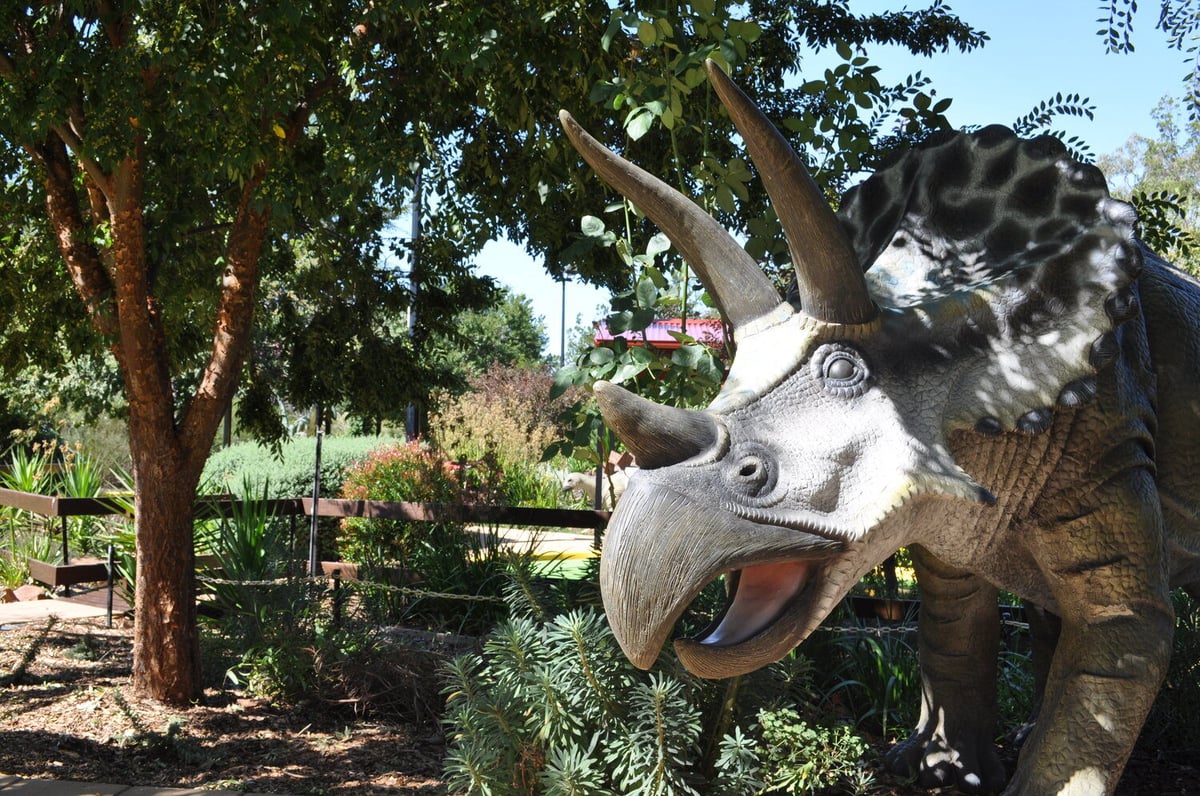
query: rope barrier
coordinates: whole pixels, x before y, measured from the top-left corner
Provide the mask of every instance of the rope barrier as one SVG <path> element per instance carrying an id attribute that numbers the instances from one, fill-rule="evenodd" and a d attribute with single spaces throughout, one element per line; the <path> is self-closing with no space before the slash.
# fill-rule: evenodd
<path id="1" fill-rule="evenodd" d="M 373 589 L 398 593 L 404 596 L 416 599 L 443 599 L 470 602 L 487 602 L 501 604 L 506 603 L 505 599 L 491 595 L 467 595 L 421 589 L 367 581 L 338 579 L 343 586 L 356 588 Z M 282 578 L 255 581 L 217 578 L 198 574 L 197 581 L 212 586 L 271 587 L 309 583 L 324 585 L 335 578 L 317 576 Z"/>
<path id="2" fill-rule="evenodd" d="M 914 622 L 908 624 L 886 625 L 871 626 L 867 625 L 830 626 L 822 625 L 813 632 L 821 632 L 881 636 L 897 634 L 911 634 L 917 632 L 917 626 Z M 1028 623 L 1005 619 L 1000 619 L 1000 626 L 1022 631 L 1028 631 L 1029 627 Z"/>
<path id="3" fill-rule="evenodd" d="M 439 599 L 502 604 L 508 602 L 502 598 L 490 595 L 467 595 L 386 584 L 370 581 L 338 579 L 345 587 L 371 589 L 396 593 L 415 599 Z M 268 580 L 245 580 L 227 579 L 198 575 L 197 581 L 212 586 L 272 587 L 304 583 L 323 584 L 336 579 L 329 576 L 286 577 Z M 905 634 L 916 632 L 916 624 L 902 624 L 883 626 L 820 626 L 816 632 L 853 633 L 872 635 Z M 1029 623 L 1006 619 L 1000 619 L 1000 626 L 1028 632 Z"/>

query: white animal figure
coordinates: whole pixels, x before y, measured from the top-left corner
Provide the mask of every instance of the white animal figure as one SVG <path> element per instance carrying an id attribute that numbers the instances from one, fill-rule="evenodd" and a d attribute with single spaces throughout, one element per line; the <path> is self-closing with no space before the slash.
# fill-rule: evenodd
<path id="1" fill-rule="evenodd" d="M 625 470 L 617 469 L 610 475 L 606 474 L 603 479 L 600 507 L 607 510 L 611 510 L 619 500 L 628 484 L 629 477 Z M 594 473 L 569 472 L 565 475 L 562 481 L 562 492 L 571 492 L 578 490 L 588 497 L 589 506 L 596 506 L 596 479 Z"/>

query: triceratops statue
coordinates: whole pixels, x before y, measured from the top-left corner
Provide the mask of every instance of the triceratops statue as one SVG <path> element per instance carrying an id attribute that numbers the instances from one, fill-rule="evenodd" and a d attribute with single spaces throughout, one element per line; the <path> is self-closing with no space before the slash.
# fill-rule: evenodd
<path id="1" fill-rule="evenodd" d="M 731 595 L 723 615 L 699 637 L 674 642 L 683 665 L 701 677 L 728 678 L 778 660 L 811 633 L 862 576 L 903 545 L 915 561 L 923 601 L 918 628 L 923 700 L 919 726 L 889 757 L 889 765 L 919 773 L 923 783 L 986 791 L 1004 787 L 1005 772 L 994 748 L 999 586 L 1056 616 L 1040 710 L 1007 791 L 1015 795 L 1112 792 L 1166 670 L 1173 631 L 1172 585 L 1200 592 L 1200 285 L 1162 261 L 1135 240 L 1133 208 L 1109 197 L 1102 173 L 1069 159 L 1062 144 L 1049 136 L 1024 141 L 1000 126 L 932 139 L 849 191 L 835 216 L 788 144 L 725 74 L 709 63 L 710 79 L 745 141 L 787 235 L 795 269 L 795 292 L 784 301 L 758 265 L 720 225 L 686 197 L 597 143 L 564 111 L 564 129 L 589 164 L 669 235 L 736 331 L 737 350 L 727 381 L 706 411 L 662 407 L 604 381 L 594 386 L 603 415 L 641 465 L 610 521 L 603 549 L 600 578 L 609 622 L 626 655 L 639 667 L 650 667 L 684 609 L 708 583 L 725 574 Z"/>

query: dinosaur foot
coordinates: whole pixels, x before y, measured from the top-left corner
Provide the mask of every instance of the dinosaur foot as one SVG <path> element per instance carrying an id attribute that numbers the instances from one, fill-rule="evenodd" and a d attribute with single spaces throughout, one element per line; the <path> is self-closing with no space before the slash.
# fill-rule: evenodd
<path id="1" fill-rule="evenodd" d="M 908 739 L 895 745 L 886 755 L 886 763 L 890 771 L 913 778 L 924 788 L 954 787 L 965 793 L 998 793 L 1004 787 L 1006 776 L 1004 768 L 991 742 L 950 744 L 946 739 L 928 731 L 918 730 Z"/>

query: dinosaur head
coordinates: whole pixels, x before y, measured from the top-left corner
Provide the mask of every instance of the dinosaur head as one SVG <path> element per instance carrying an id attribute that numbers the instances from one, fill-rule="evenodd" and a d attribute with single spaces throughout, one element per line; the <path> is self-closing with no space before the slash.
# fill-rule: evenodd
<path id="1" fill-rule="evenodd" d="M 1113 327 L 1137 309 L 1131 282 L 1140 264 L 1130 207 L 1110 199 L 1099 171 L 1067 160 L 1063 147 L 1051 139 L 1020 140 L 1002 127 L 941 138 L 907 154 L 848 193 L 835 216 L 787 142 L 719 68 L 709 63 L 710 79 L 746 143 L 786 233 L 795 269 L 795 292 L 785 301 L 756 263 L 720 225 L 686 197 L 600 145 L 563 113 L 566 133 L 594 169 L 665 231 L 705 284 L 737 336 L 736 356 L 721 392 L 704 412 L 660 406 L 604 381 L 595 386 L 602 413 L 641 465 L 611 520 L 601 558 L 601 584 L 609 621 L 628 658 L 641 667 L 651 666 L 679 616 L 709 582 L 726 575 L 730 596 L 724 614 L 698 637 L 675 642 L 682 662 L 697 675 L 726 678 L 781 658 L 814 629 L 863 574 L 908 541 L 904 514 L 927 500 L 991 504 L 995 499 L 955 463 L 948 442 L 950 431 L 969 428 L 985 434 L 1040 433 L 1048 427 L 1056 406 L 1080 404 L 1095 396 L 1095 372 L 1117 353 Z"/>

